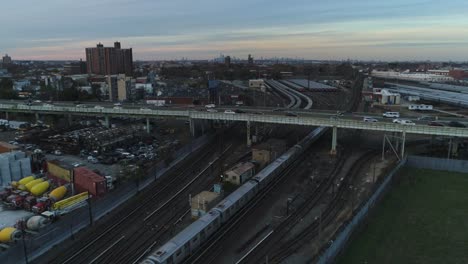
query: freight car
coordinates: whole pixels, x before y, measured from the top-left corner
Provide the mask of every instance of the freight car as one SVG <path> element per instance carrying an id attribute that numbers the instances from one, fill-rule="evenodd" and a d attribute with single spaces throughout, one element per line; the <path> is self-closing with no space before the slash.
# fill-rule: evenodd
<path id="1" fill-rule="evenodd" d="M 277 177 L 286 167 L 298 157 L 317 139 L 326 131 L 326 127 L 319 127 L 310 133 L 296 145 L 291 148 L 277 159 L 266 167 L 252 179 L 247 182 L 220 202 L 217 206 L 209 211 L 209 212 L 186 228 L 165 244 L 145 258 L 142 263 L 145 264 L 173 264 L 182 263 L 184 259 L 193 254 L 208 238 L 212 234 L 220 229 L 222 225 L 230 219 L 258 193 Z"/>

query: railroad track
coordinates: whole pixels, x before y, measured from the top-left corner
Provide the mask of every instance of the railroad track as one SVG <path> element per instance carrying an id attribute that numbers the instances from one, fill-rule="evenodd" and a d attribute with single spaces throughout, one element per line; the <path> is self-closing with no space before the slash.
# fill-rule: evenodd
<path id="1" fill-rule="evenodd" d="M 224 224 L 224 227 L 214 234 L 210 238 L 200 250 L 183 262 L 184 263 L 195 263 L 206 264 L 213 263 L 217 257 L 223 251 L 218 250 L 219 242 L 237 228 L 245 216 L 249 215 L 268 194 L 270 194 L 275 187 L 282 183 L 293 173 L 298 166 L 312 150 L 310 148 L 303 153 L 303 154 L 280 173 L 273 181 L 254 197 L 252 198 L 252 202 L 243 208 L 233 217 L 228 222 Z"/>
<path id="2" fill-rule="evenodd" d="M 183 217 L 190 211 L 190 207 L 187 201 L 188 194 L 193 193 L 197 193 L 201 190 L 210 188 L 214 182 L 216 178 L 210 179 L 206 176 L 212 175 L 212 166 L 213 168 L 232 147 L 228 147 L 223 153 L 212 161 L 192 180 L 188 183 L 163 204 L 147 215 L 143 220 L 143 224 L 132 236 L 127 239 L 125 244 L 120 244 L 112 250 L 112 254 L 107 254 L 105 258 L 101 258 L 98 263 L 132 263 L 137 262 L 146 251 L 159 243 L 168 239 L 173 235 L 175 226 L 177 222 L 182 221 Z M 197 183 L 201 179 L 203 183 Z M 163 214 L 157 214 L 161 212 L 166 212 Z M 218 171 L 213 175 L 218 175 Z"/>
<path id="3" fill-rule="evenodd" d="M 322 180 L 319 184 L 316 189 L 311 192 L 311 193 L 300 206 L 278 225 L 268 237 L 260 243 L 256 245 L 256 247 L 241 258 L 237 263 L 261 263 L 265 258 L 265 257 L 271 249 L 276 247 L 284 237 L 288 235 L 291 230 L 300 222 L 302 218 L 306 216 L 312 209 L 316 207 L 335 181 L 336 181 L 341 168 L 346 160 L 346 152 L 342 152 L 338 157 L 334 168 L 327 177 L 322 177 Z"/>
<path id="4" fill-rule="evenodd" d="M 99 258 L 95 260 L 91 257 L 96 255 L 101 256 L 96 252 L 101 251 L 103 245 L 111 245 L 117 241 L 123 240 L 119 233 L 125 226 L 141 218 L 141 211 L 146 208 L 153 208 L 155 204 L 154 200 L 158 201 L 162 199 L 172 192 L 174 187 L 180 185 L 189 180 L 191 173 L 196 170 L 193 164 L 197 164 L 201 162 L 205 159 L 214 154 L 216 146 L 212 144 L 200 150 L 204 153 L 197 157 L 189 159 L 181 165 L 176 167 L 174 171 L 167 176 L 157 181 L 149 188 L 140 195 L 140 199 L 142 196 L 146 198 L 139 201 L 132 200 L 131 202 L 105 222 L 108 223 L 115 223 L 105 228 L 102 232 L 92 234 L 90 239 L 81 242 L 78 246 L 74 245 L 80 249 L 70 255 L 60 255 L 53 259 L 48 261 L 48 263 L 88 263 L 99 260 Z M 138 201 L 138 205 L 134 205 Z"/>
<path id="5" fill-rule="evenodd" d="M 352 182 L 370 158 L 377 154 L 377 150 L 372 150 L 364 153 L 353 165 L 347 177 L 342 181 L 336 194 L 332 200 L 323 211 L 320 218 L 316 220 L 304 229 L 296 236 L 277 247 L 269 252 L 275 252 L 270 259 L 270 263 L 280 263 L 301 248 L 306 243 L 319 236 L 322 231 L 324 226 L 327 226 L 333 223 L 338 215 L 346 206 L 347 200 L 344 198 L 352 191 L 349 187 Z M 320 243 L 321 237 L 319 237 L 319 245 Z"/>

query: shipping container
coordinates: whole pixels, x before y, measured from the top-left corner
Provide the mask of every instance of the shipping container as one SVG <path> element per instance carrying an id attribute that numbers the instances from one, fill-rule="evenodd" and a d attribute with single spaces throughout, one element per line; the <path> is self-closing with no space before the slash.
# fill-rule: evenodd
<path id="1" fill-rule="evenodd" d="M 52 161 L 47 161 L 47 169 L 48 173 L 57 178 L 59 178 L 66 181 L 66 182 L 70 182 L 72 178 L 73 168 L 71 165 L 65 164 L 64 163 L 57 160 L 50 160 Z"/>
<path id="2" fill-rule="evenodd" d="M 106 178 L 97 174 L 91 170 L 85 167 L 79 167 L 74 169 L 74 183 L 75 189 L 77 193 L 88 191 L 92 196 L 99 197 L 104 195 L 107 191 L 106 186 Z"/>
<path id="3" fill-rule="evenodd" d="M 19 151 L 19 147 L 15 145 L 10 144 L 5 142 L 0 141 L 0 153 L 3 153 L 15 151 Z"/>

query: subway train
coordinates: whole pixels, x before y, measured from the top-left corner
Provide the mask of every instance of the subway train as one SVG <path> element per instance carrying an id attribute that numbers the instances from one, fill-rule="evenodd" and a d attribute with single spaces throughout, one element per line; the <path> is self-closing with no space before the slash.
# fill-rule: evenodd
<path id="1" fill-rule="evenodd" d="M 206 214 L 190 225 L 179 233 L 169 241 L 146 257 L 141 263 L 146 264 L 172 264 L 181 263 L 189 256 L 196 252 L 208 238 L 222 227 L 222 225 L 230 219 L 261 190 L 267 185 L 317 139 L 328 129 L 324 127 L 320 127 L 315 129 L 297 144 L 292 147 L 285 153 L 232 193 L 219 203 Z"/>

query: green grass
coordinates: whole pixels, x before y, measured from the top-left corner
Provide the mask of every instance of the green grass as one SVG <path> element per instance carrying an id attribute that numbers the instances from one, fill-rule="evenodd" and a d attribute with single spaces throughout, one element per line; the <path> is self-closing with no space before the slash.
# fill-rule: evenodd
<path id="1" fill-rule="evenodd" d="M 368 224 L 355 238 L 337 262 L 341 264 L 356 263 L 362 264 L 367 263 L 389 264 L 410 263 L 433 264 L 457 263 L 464 264 L 468 263 L 468 174 L 406 168 L 401 171 L 402 176 L 399 184 L 395 184 L 392 190 L 388 192 L 369 219 Z M 408 179 L 409 174 L 416 178 L 413 185 Z"/>

